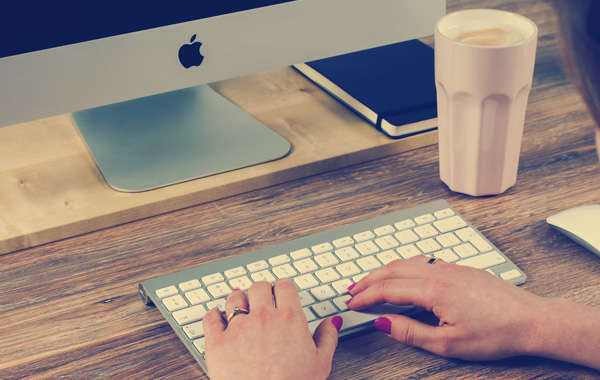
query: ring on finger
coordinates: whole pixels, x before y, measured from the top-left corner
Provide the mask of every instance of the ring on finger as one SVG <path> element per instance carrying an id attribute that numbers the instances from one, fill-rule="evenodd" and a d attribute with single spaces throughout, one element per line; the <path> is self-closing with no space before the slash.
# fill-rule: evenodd
<path id="1" fill-rule="evenodd" d="M 241 308 L 236 306 L 233 311 L 232 314 L 231 312 L 227 318 L 227 324 L 229 325 L 232 319 L 236 316 L 240 314 L 249 314 L 249 311 L 246 309 Z"/>
<path id="2" fill-rule="evenodd" d="M 427 264 L 431 264 L 432 265 L 434 264 L 439 260 L 441 259 L 437 258 L 433 258 L 433 257 L 429 259 L 427 263 Z"/>

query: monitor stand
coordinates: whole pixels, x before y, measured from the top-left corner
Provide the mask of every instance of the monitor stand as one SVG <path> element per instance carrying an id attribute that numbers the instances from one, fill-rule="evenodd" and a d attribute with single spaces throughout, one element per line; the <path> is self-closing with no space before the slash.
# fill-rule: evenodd
<path id="1" fill-rule="evenodd" d="M 115 190 L 126 192 L 140 192 L 279 159 L 287 155 L 292 148 L 289 142 L 239 108 L 207 85 L 194 87 L 76 112 L 72 116 L 98 167 L 108 184 Z"/>

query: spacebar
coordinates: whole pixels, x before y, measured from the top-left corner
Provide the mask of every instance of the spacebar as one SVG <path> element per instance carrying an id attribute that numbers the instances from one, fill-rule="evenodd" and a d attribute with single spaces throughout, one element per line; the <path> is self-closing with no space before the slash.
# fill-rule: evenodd
<path id="1" fill-rule="evenodd" d="M 337 314 L 343 318 L 343 323 L 340 332 L 363 325 L 371 323 L 381 315 L 390 314 L 404 314 L 416 310 L 414 306 L 410 305 L 406 306 L 397 306 L 389 304 L 383 304 L 361 311 L 355 311 L 351 310 Z M 308 323 L 311 334 L 312 335 L 322 320 L 316 320 Z"/>

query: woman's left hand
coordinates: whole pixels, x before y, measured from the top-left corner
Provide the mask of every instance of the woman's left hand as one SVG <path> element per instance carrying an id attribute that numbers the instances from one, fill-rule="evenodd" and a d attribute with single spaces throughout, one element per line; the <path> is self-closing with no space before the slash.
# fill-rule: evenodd
<path id="1" fill-rule="evenodd" d="M 301 306 L 296 285 L 288 279 L 277 280 L 273 286 L 266 282 L 255 282 L 248 290 L 248 297 L 243 291 L 235 290 L 229 296 L 225 306 L 227 316 L 231 315 L 236 307 L 250 312 L 234 315 L 227 326 L 218 309 L 210 310 L 204 317 L 206 360 L 210 378 L 214 379 L 326 379 L 330 372 L 332 359 L 338 340 L 338 330 L 342 323 L 341 316 L 329 318 L 323 321 L 312 336 Z"/>

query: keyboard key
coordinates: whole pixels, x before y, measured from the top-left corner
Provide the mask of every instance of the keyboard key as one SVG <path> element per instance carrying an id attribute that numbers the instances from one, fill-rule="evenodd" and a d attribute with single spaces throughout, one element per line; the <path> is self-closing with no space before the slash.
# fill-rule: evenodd
<path id="1" fill-rule="evenodd" d="M 308 273 L 308 274 L 303 275 L 293 278 L 293 280 L 299 288 L 303 290 L 307 289 L 312 288 L 319 285 L 318 281 L 312 274 Z"/>
<path id="2" fill-rule="evenodd" d="M 441 259 L 449 263 L 452 263 L 458 260 L 459 258 L 456 254 L 449 249 L 445 249 L 441 251 L 439 251 L 434 253 L 433 257 Z"/>
<path id="3" fill-rule="evenodd" d="M 441 249 L 442 248 L 440 244 L 435 240 L 430 238 L 416 243 L 417 247 L 425 254 L 428 254 Z"/>
<path id="4" fill-rule="evenodd" d="M 389 225 L 387 225 L 375 229 L 374 231 L 375 235 L 380 237 L 386 235 L 392 234 L 392 233 L 396 232 L 396 230 L 393 226 Z"/>
<path id="5" fill-rule="evenodd" d="M 432 224 L 441 232 L 444 233 L 456 230 L 467 226 L 467 223 L 459 216 L 453 216 L 448 218 L 436 221 Z"/>
<path id="6" fill-rule="evenodd" d="M 196 305 L 191 307 L 176 311 L 172 315 L 173 317 L 179 325 L 183 325 L 201 320 L 202 320 L 207 311 L 203 305 Z"/>
<path id="7" fill-rule="evenodd" d="M 320 254 L 326 252 L 332 251 L 333 250 L 333 246 L 329 243 L 321 243 L 323 244 L 316 245 L 311 248 L 314 253 L 316 254 Z"/>
<path id="8" fill-rule="evenodd" d="M 441 219 L 456 215 L 455 214 L 455 213 L 451 208 L 448 208 L 434 212 L 434 216 L 438 219 Z"/>
<path id="9" fill-rule="evenodd" d="M 414 221 L 419 225 L 420 225 L 433 222 L 434 220 L 435 222 L 435 217 L 431 214 L 425 214 L 414 218 Z"/>
<path id="10" fill-rule="evenodd" d="M 205 307 L 209 310 L 213 310 L 211 309 L 218 308 L 223 314 L 225 311 L 225 305 L 226 301 L 225 297 L 220 299 L 208 302 Z"/>
<path id="11" fill-rule="evenodd" d="M 317 287 L 310 290 L 311 295 L 318 301 L 322 301 L 336 297 L 337 295 L 332 288 L 328 285 L 323 285 Z"/>
<path id="12" fill-rule="evenodd" d="M 453 250 L 462 258 L 466 258 L 477 255 L 479 252 L 474 246 L 469 243 L 464 243 L 464 244 L 454 247 Z"/>
<path id="13" fill-rule="evenodd" d="M 416 227 L 415 227 L 413 231 L 422 239 L 430 238 L 439 234 L 437 230 L 430 224 L 427 224 Z"/>
<path id="14" fill-rule="evenodd" d="M 399 231 L 400 231 L 412 228 L 416 226 L 416 224 L 413 220 L 409 219 L 399 222 L 394 224 L 394 227 Z"/>
<path id="15" fill-rule="evenodd" d="M 404 259 L 409 259 L 412 257 L 417 256 L 422 254 L 422 253 L 414 244 L 410 244 L 401 247 L 396 250 Z"/>
<path id="16" fill-rule="evenodd" d="M 370 271 L 377 268 L 381 267 L 382 265 L 375 257 L 371 256 L 369 257 L 364 257 L 357 260 L 356 263 L 365 271 Z"/>
<path id="17" fill-rule="evenodd" d="M 188 305 L 187 303 L 182 296 L 178 294 L 174 296 L 163 299 L 162 301 L 167 310 L 171 312 L 187 307 Z"/>
<path id="18" fill-rule="evenodd" d="M 203 289 L 196 289 L 185 293 L 185 297 L 189 302 L 191 305 L 195 305 L 207 302 L 211 299 L 207 292 Z"/>
<path id="19" fill-rule="evenodd" d="M 325 301 L 311 306 L 312 311 L 314 311 L 318 317 L 323 318 L 337 313 L 338 312 L 336 308 L 329 301 Z"/>
<path id="20" fill-rule="evenodd" d="M 493 251 L 487 253 L 476 256 L 466 259 L 457 262 L 457 265 L 461 265 L 468 266 L 480 269 L 484 269 L 500 264 L 504 263 L 506 261 L 498 252 Z"/>
<path id="21" fill-rule="evenodd" d="M 508 281 L 513 279 L 521 277 L 521 273 L 518 270 L 514 269 L 513 270 L 507 271 L 500 274 L 500 277 L 504 280 Z"/>
<path id="22" fill-rule="evenodd" d="M 298 260 L 312 256 L 312 252 L 307 248 L 303 248 L 303 249 L 298 250 L 290 253 L 290 257 L 294 260 Z"/>
<path id="23" fill-rule="evenodd" d="M 335 258 L 335 256 L 330 252 L 328 252 L 314 257 L 314 259 L 319 266 L 323 268 L 325 268 L 334 265 L 339 264 L 339 260 Z"/>
<path id="24" fill-rule="evenodd" d="M 193 339 L 200 338 L 204 336 L 204 332 L 203 323 L 201 322 L 196 322 L 191 324 L 190 324 L 183 327 L 183 330 L 189 339 Z"/>
<path id="25" fill-rule="evenodd" d="M 470 238 L 469 242 L 472 244 L 482 253 L 490 251 L 493 249 L 491 245 L 486 242 L 483 238 L 477 235 Z"/>
<path id="26" fill-rule="evenodd" d="M 392 250 L 388 250 L 380 253 L 375 256 L 384 264 L 382 265 L 386 265 L 393 261 L 401 258 L 399 255 Z"/>
<path id="27" fill-rule="evenodd" d="M 321 283 L 327 283 L 335 281 L 340 279 L 341 278 L 339 274 L 332 268 L 327 268 L 315 272 L 316 277 L 318 278 Z"/>
<path id="28" fill-rule="evenodd" d="M 239 289 L 245 291 L 249 289 L 253 282 L 246 276 L 241 276 L 243 277 L 239 277 L 232 279 L 234 280 L 229 281 L 229 284 L 232 289 Z"/>
<path id="29" fill-rule="evenodd" d="M 248 270 L 251 272 L 255 272 L 267 269 L 269 268 L 269 264 L 264 260 L 261 260 L 247 265 Z"/>
<path id="30" fill-rule="evenodd" d="M 338 272 L 344 277 L 350 277 L 358 274 L 362 272 L 361 271 L 353 262 L 346 262 L 348 263 L 341 264 L 335 267 Z"/>
<path id="31" fill-rule="evenodd" d="M 369 240 L 375 238 L 375 236 L 373 232 L 371 231 L 367 231 L 360 233 L 353 236 L 356 242 L 361 242 Z"/>
<path id="32" fill-rule="evenodd" d="M 355 245 L 356 249 L 360 252 L 360 254 L 364 256 L 373 254 L 381 251 L 380 250 L 372 241 L 364 241 L 366 242 L 359 243 Z"/>
<path id="33" fill-rule="evenodd" d="M 290 278 L 295 276 L 298 274 L 293 268 L 290 264 L 286 264 L 273 268 L 272 270 L 273 274 L 279 279 L 284 278 Z"/>
<path id="34" fill-rule="evenodd" d="M 186 292 L 191 290 L 196 289 L 201 287 L 201 284 L 199 280 L 195 279 L 181 283 L 178 285 L 182 292 Z"/>
<path id="35" fill-rule="evenodd" d="M 225 279 L 221 273 L 216 273 L 214 274 L 202 277 L 202 282 L 206 285 L 211 285 L 225 280 Z"/>
<path id="36" fill-rule="evenodd" d="M 342 262 L 353 260 L 359 257 L 361 257 L 360 256 L 356 250 L 352 247 L 347 247 L 336 250 L 334 253 Z"/>
<path id="37" fill-rule="evenodd" d="M 358 282 L 359 281 L 363 278 L 367 276 L 370 272 L 365 272 L 361 273 L 352 277 L 352 281 L 354 282 Z"/>
<path id="38" fill-rule="evenodd" d="M 350 237 L 342 237 L 344 238 L 337 239 L 333 241 L 333 245 L 337 248 L 340 248 L 355 244 L 354 240 Z"/>
<path id="39" fill-rule="evenodd" d="M 245 269 L 244 268 L 240 266 L 241 267 L 238 267 L 231 269 L 225 271 L 224 274 L 227 279 L 230 279 L 244 275 L 247 273 Z"/>
<path id="40" fill-rule="evenodd" d="M 476 231 L 472 228 L 468 227 L 463 229 L 456 231 L 456 235 L 464 242 L 468 242 L 473 237 L 478 235 Z"/>
<path id="41" fill-rule="evenodd" d="M 318 269 L 318 267 L 316 263 L 310 258 L 304 258 L 306 259 L 299 260 L 293 263 L 294 267 L 298 270 L 298 272 L 302 274 L 314 271 Z"/>
<path id="42" fill-rule="evenodd" d="M 339 280 L 332 283 L 331 285 L 338 294 L 343 295 L 348 293 L 348 289 L 347 288 L 353 283 L 350 279 L 346 278 Z"/>
<path id="43" fill-rule="evenodd" d="M 381 237 L 376 239 L 375 242 L 381 249 L 386 250 L 395 248 L 399 246 L 400 245 L 398 241 L 392 236 L 390 235 L 386 235 L 388 236 Z"/>
<path id="44" fill-rule="evenodd" d="M 302 307 L 313 304 L 315 302 L 313 298 L 309 295 L 308 291 L 305 290 L 298 293 L 301 303 L 301 305 Z"/>
<path id="45" fill-rule="evenodd" d="M 253 273 L 250 275 L 252 279 L 254 282 L 265 281 L 271 283 L 275 283 L 276 279 L 268 270 L 264 270 L 259 272 Z"/>
<path id="46" fill-rule="evenodd" d="M 228 296 L 231 292 L 232 291 L 230 287 L 224 282 L 222 282 L 217 284 L 211 285 L 207 287 L 207 291 L 211 294 L 213 298 L 217 298 L 224 297 Z"/>
<path id="47" fill-rule="evenodd" d="M 155 292 L 158 297 L 162 299 L 168 297 L 178 294 L 178 289 L 174 286 L 170 286 L 163 288 L 159 289 Z"/>
<path id="48" fill-rule="evenodd" d="M 436 237 L 436 239 L 444 248 L 448 248 L 459 244 L 462 242 L 458 238 L 454 233 L 450 232 Z"/>
<path id="49" fill-rule="evenodd" d="M 346 302 L 347 300 L 351 298 L 351 296 L 349 295 L 345 295 L 341 297 L 339 297 L 333 300 L 334 305 L 342 312 L 348 310 L 348 308 Z"/>
<path id="50" fill-rule="evenodd" d="M 411 230 L 406 230 L 398 232 L 394 235 L 396 239 L 397 239 L 404 245 L 408 244 L 413 243 L 419 240 L 419 237 Z"/>
<path id="51" fill-rule="evenodd" d="M 269 262 L 271 266 L 276 266 L 288 263 L 292 260 L 285 254 L 283 254 L 269 259 Z"/>

